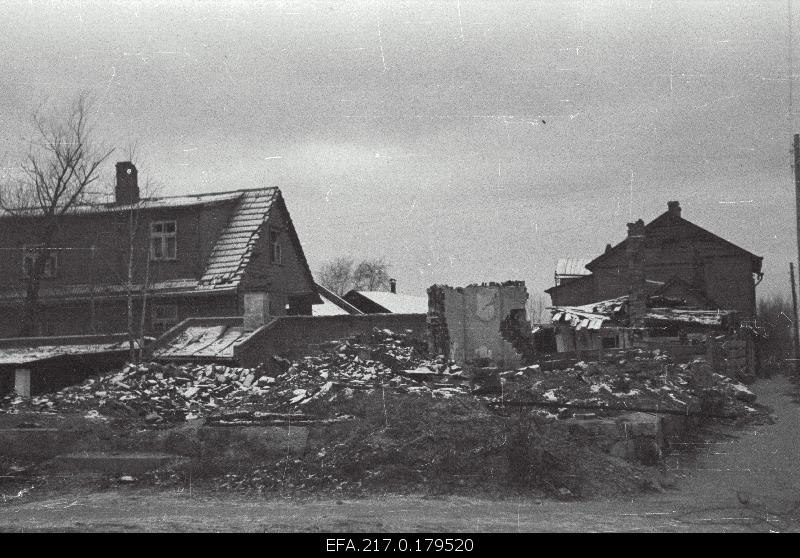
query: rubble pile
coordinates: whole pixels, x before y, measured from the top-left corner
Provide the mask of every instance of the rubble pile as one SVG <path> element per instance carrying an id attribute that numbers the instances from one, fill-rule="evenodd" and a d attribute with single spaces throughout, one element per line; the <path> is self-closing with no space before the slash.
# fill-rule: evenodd
<path id="1" fill-rule="evenodd" d="M 139 416 L 152 423 L 173 422 L 211 416 L 233 410 L 244 412 L 286 412 L 292 409 L 303 409 L 311 402 L 351 397 L 355 390 L 393 389 L 400 392 L 443 398 L 470 392 L 462 369 L 440 358 L 429 359 L 417 344 L 404 335 L 385 330 L 376 330 L 367 339 L 330 343 L 320 355 L 307 357 L 294 362 L 276 357 L 269 367 L 263 365 L 253 369 L 209 364 L 179 364 L 165 363 L 130 364 L 120 371 L 88 380 L 82 384 L 27 400 L 10 397 L 0 400 L 0 408 L 13 409 L 30 408 L 43 411 L 83 410 L 90 417 Z"/>
<path id="2" fill-rule="evenodd" d="M 552 367 L 537 364 L 499 373 L 502 393 L 496 400 L 499 405 L 508 402 L 541 402 L 541 414 L 548 414 L 555 418 L 584 417 L 588 415 L 603 416 L 618 410 L 662 411 L 691 414 L 705 413 L 718 414 L 725 412 L 727 416 L 739 416 L 760 412 L 749 405 L 755 402 L 755 395 L 743 385 L 727 377 L 711 372 L 703 359 L 697 358 L 692 363 L 673 363 L 668 355 L 658 350 L 637 349 L 628 352 L 625 358 L 600 362 L 580 361 L 568 366 Z M 720 402 L 713 409 L 708 406 L 710 399 Z"/>
<path id="3" fill-rule="evenodd" d="M 527 476 L 522 484 L 554 494 L 636 490 L 640 469 L 568 434 L 576 423 L 560 419 L 600 418 L 635 410 L 755 418 L 765 411 L 755 404 L 755 395 L 739 382 L 718 374 L 701 358 L 681 364 L 659 350 L 635 349 L 598 355 L 598 361 L 570 359 L 541 362 L 508 371 L 488 366 L 460 367 L 442 357 L 432 357 L 407 335 L 376 329 L 371 335 L 324 344 L 316 354 L 292 361 L 276 357 L 253 369 L 210 364 L 145 363 L 133 365 L 60 391 L 27 399 L 0 398 L 0 410 L 12 413 L 29 410 L 62 413 L 76 412 L 93 419 L 118 418 L 150 436 L 163 426 L 199 418 L 209 427 L 311 425 L 303 454 L 249 454 L 245 444 L 235 451 L 199 437 L 191 443 L 192 461 L 154 474 L 156 484 L 198 482 L 205 474 L 210 486 L 224 490 L 357 492 L 362 490 L 479 489 L 498 494 L 522 470 Z M 528 412 L 513 411 L 513 403 L 533 403 Z M 194 424 L 170 430 L 193 432 Z M 140 429 L 136 417 L 155 428 Z"/>
<path id="4" fill-rule="evenodd" d="M 724 376 L 713 373 L 701 357 L 690 363 L 677 364 L 659 350 L 635 349 L 613 358 L 608 353 L 601 362 L 545 362 L 502 372 L 495 368 L 462 368 L 440 356 L 431 358 L 420 344 L 399 333 L 376 329 L 370 336 L 325 344 L 319 354 L 292 361 L 275 357 L 268 363 L 252 369 L 210 364 L 184 364 L 164 363 L 130 364 L 120 371 L 87 380 L 83 384 L 26 400 L 8 397 L 0 401 L 0 408 L 12 412 L 23 409 L 58 412 L 83 411 L 88 418 L 117 417 L 139 417 L 154 424 L 215 417 L 230 424 L 258 421 L 311 420 L 310 416 L 292 417 L 292 413 L 329 415 L 327 405 L 352 398 L 354 393 L 387 392 L 425 396 L 435 399 L 472 396 L 495 405 L 528 401 L 539 415 L 554 418 L 605 416 L 616 411 L 632 410 L 719 414 L 723 409 L 731 416 L 760 412 L 751 406 L 756 396 L 744 386 Z"/>

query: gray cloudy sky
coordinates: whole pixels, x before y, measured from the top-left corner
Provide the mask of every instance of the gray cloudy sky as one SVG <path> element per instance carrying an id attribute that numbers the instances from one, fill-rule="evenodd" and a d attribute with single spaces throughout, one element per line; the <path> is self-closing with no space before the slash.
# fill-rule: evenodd
<path id="1" fill-rule="evenodd" d="M 0 152 L 5 167 L 15 162 L 32 111 L 41 101 L 70 99 L 83 89 L 99 97 L 97 121 L 104 139 L 116 146 L 138 141 L 140 173 L 158 180 L 162 195 L 276 185 L 282 188 L 312 269 L 336 255 L 385 256 L 402 292 L 421 295 L 432 282 L 463 283 L 524 278 L 534 294 L 551 285 L 556 258 L 597 256 L 607 243 L 623 240 L 628 220 L 656 218 L 671 199 L 680 199 L 684 217 L 765 258 L 765 278 L 758 293 L 788 292 L 787 263 L 796 256 L 793 179 L 790 164 L 792 126 L 788 102 L 788 16 L 787 1 L 491 0 L 295 0 L 234 2 L 4 1 L 0 27 Z M 795 30 L 800 29 L 800 7 L 796 7 Z"/>

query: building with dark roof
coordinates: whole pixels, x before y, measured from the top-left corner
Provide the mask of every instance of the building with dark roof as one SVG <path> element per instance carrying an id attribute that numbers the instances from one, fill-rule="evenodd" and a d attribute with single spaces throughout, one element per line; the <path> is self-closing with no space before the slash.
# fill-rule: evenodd
<path id="1" fill-rule="evenodd" d="M 312 315 L 316 316 L 360 315 L 364 313 L 332 291 L 321 285 L 317 284 L 317 292 L 324 303 L 313 306 Z"/>
<path id="2" fill-rule="evenodd" d="M 273 187 L 185 196 L 140 198 L 135 166 L 128 162 L 117 163 L 116 199 L 110 203 L 83 205 L 61 218 L 40 286 L 40 335 L 70 335 L 127 331 L 127 292 L 133 291 L 135 325 L 140 323 L 144 309 L 144 334 L 157 335 L 189 317 L 218 316 L 245 316 L 245 328 L 255 328 L 277 315 L 312 315 L 312 305 L 322 303 L 280 189 Z M 0 269 L 0 303 L 4 318 L 0 323 L 0 337 L 15 336 L 18 332 L 30 263 L 41 216 L 21 214 L 0 216 L 0 248 L 4 252 Z M 128 281 L 129 260 L 133 262 L 132 282 Z"/>
<path id="3" fill-rule="evenodd" d="M 762 258 L 714 234 L 682 217 L 679 202 L 671 200 L 666 211 L 646 225 L 641 221 L 629 224 L 629 235 L 615 246 L 608 245 L 604 253 L 584 265 L 589 274 L 563 279 L 546 291 L 551 297 L 553 306 L 578 306 L 628 295 L 635 294 L 634 299 L 651 296 L 661 296 L 673 299 L 684 299 L 686 303 L 698 308 L 736 310 L 742 318 L 754 316 L 756 305 L 755 287 L 762 277 Z"/>

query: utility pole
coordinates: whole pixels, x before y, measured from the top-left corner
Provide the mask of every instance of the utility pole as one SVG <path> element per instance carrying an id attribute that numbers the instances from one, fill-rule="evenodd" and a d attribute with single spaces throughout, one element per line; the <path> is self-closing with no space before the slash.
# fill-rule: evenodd
<path id="1" fill-rule="evenodd" d="M 794 162 L 793 168 L 794 168 L 796 203 L 796 217 L 797 239 L 797 244 L 798 262 L 800 262 L 800 134 L 794 134 L 793 144 Z"/>
<path id="2" fill-rule="evenodd" d="M 797 320 L 798 312 L 798 308 L 796 287 L 794 271 L 794 264 L 790 261 L 790 277 L 793 308 L 793 315 L 794 319 L 793 328 L 794 353 L 795 373 L 800 374 L 800 328 Z"/>
<path id="3" fill-rule="evenodd" d="M 794 134 L 793 140 L 794 168 L 796 207 L 797 249 L 798 257 L 798 262 L 800 262 L 800 134 Z M 798 323 L 798 313 L 796 293 L 796 285 L 794 276 L 793 265 L 790 265 L 790 273 L 792 284 L 793 309 L 794 329 L 794 345 L 795 371 L 796 375 L 800 376 L 800 359 L 800 323 Z"/>

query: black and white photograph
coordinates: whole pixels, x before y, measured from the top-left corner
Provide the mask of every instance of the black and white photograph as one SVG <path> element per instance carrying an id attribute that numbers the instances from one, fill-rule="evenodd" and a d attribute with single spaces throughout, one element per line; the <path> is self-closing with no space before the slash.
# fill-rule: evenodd
<path id="1" fill-rule="evenodd" d="M 0 4 L 0 533 L 303 533 L 306 549 L 327 552 L 490 552 L 520 533 L 779 533 L 800 531 L 800 0 L 3 0 Z"/>

